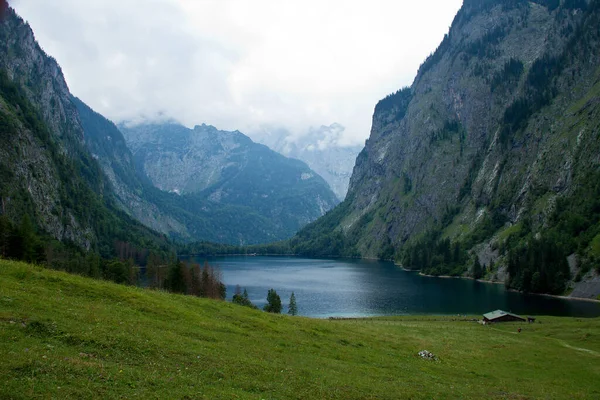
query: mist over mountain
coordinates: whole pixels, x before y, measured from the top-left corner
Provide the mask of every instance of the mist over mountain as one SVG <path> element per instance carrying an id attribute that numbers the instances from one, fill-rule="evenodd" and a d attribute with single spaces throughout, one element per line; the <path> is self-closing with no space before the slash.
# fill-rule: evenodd
<path id="1" fill-rule="evenodd" d="M 288 159 L 262 145 L 256 144 L 239 132 L 222 132 L 206 125 L 192 130 L 171 124 L 164 125 L 165 135 L 160 136 L 158 126 L 139 126 L 135 128 L 139 135 L 132 143 L 134 155 L 116 125 L 71 94 L 56 60 L 46 55 L 37 43 L 30 27 L 9 8 L 0 28 L 1 103 L 3 141 L 0 180 L 1 215 L 6 216 L 8 223 L 18 226 L 26 214 L 40 233 L 87 250 L 97 250 L 105 257 L 114 254 L 116 245 L 133 249 L 139 243 L 156 241 L 155 248 L 164 244 L 159 232 L 181 241 L 199 240 L 241 245 L 271 242 L 291 237 L 298 229 L 322 215 L 339 202 L 324 180 L 301 161 Z M 160 165 L 152 166 L 155 155 Z M 146 143 L 139 142 L 141 137 L 148 139 Z"/>
<path id="2" fill-rule="evenodd" d="M 308 164 L 312 169 L 325 179 L 340 201 L 345 198 L 353 168 L 358 154 L 362 150 L 362 146 L 349 145 L 344 142 L 343 134 L 345 129 L 342 125 L 335 123 L 329 126 L 322 126 L 318 128 L 312 128 L 301 136 L 294 136 L 284 129 L 264 130 L 255 135 L 257 141 L 265 144 L 283 155 L 301 160 Z"/>

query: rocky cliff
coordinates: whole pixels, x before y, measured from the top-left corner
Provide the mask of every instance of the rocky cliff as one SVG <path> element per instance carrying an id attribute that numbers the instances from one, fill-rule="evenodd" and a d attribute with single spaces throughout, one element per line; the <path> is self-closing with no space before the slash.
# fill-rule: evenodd
<path id="1" fill-rule="evenodd" d="M 40 227 L 58 239 L 72 241 L 88 249 L 96 239 L 90 223 L 77 212 L 74 204 L 70 204 L 64 193 L 67 189 L 63 182 L 61 163 L 82 159 L 83 133 L 75 108 L 70 100 L 70 94 L 58 64 L 39 47 L 29 26 L 9 8 L 0 24 L 0 70 L 2 85 L 0 104 L 3 143 L 0 147 L 2 170 L 2 185 L 3 213 L 9 215 L 11 219 L 17 221 L 27 212 L 35 214 Z M 94 189 L 101 194 L 104 189 L 100 183 Z"/>
<path id="2" fill-rule="evenodd" d="M 85 134 L 85 143 L 92 156 L 100 165 L 114 193 L 118 206 L 131 216 L 145 225 L 155 230 L 181 239 L 188 240 L 192 238 L 185 223 L 178 220 L 174 213 L 170 213 L 167 207 L 160 207 L 157 203 L 162 204 L 161 200 L 167 200 L 168 196 L 163 196 L 138 177 L 134 163 L 133 157 L 125 142 L 123 135 L 113 123 L 94 111 L 78 98 L 73 98 L 73 103 L 76 105 Z"/>
<path id="3" fill-rule="evenodd" d="M 217 133 L 207 128 L 207 135 L 197 134 L 188 149 L 176 148 L 187 154 L 177 166 L 194 173 L 177 181 L 176 171 L 139 164 L 140 171 L 136 171 L 135 159 L 128 148 L 122 134 L 114 124 L 95 112 L 71 94 L 57 62 L 40 48 L 30 27 L 9 8 L 0 25 L 0 137 L 0 214 L 7 217 L 11 224 L 18 225 L 27 214 L 41 234 L 110 256 L 116 243 L 153 241 L 154 234 L 133 220 L 178 240 L 201 240 L 234 244 L 257 244 L 289 238 L 302 226 L 316 219 L 337 203 L 335 197 L 321 178 L 301 162 L 290 160 L 252 142 L 241 133 Z M 166 182 L 185 185 L 181 196 L 175 193 L 178 187 L 154 186 L 145 171 L 154 179 L 162 171 L 167 171 Z M 198 179 L 203 173 L 213 174 L 206 182 Z M 197 158 L 203 145 L 203 158 Z"/>
<path id="4" fill-rule="evenodd" d="M 437 274 L 474 274 L 499 279 L 506 277 L 509 286 L 527 290 L 561 293 L 569 279 L 594 274 L 600 247 L 597 201 L 600 155 L 599 1 L 480 1 L 466 0 L 439 48 L 423 63 L 413 84 L 381 100 L 375 108 L 370 139 L 357 159 L 346 201 L 323 219 L 298 234 L 295 244 L 306 253 L 337 253 L 367 257 L 395 258 L 406 267 Z M 565 256 L 576 253 L 571 271 Z"/>

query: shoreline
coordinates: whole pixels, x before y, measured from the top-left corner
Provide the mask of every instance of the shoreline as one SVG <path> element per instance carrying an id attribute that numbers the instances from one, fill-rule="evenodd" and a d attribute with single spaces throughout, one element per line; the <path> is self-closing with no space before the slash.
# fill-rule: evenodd
<path id="1" fill-rule="evenodd" d="M 475 279 L 471 277 L 442 275 L 438 276 L 425 274 L 416 270 L 410 270 L 403 267 L 399 267 L 408 272 L 417 272 L 421 276 L 431 278 L 456 279 L 466 279 L 480 282 L 493 284 L 504 285 L 504 282 L 479 279 Z M 535 293 L 531 292 L 527 293 L 514 289 L 505 289 L 508 291 L 517 293 L 556 298 L 567 300 L 587 301 L 588 302 L 600 303 L 599 299 L 576 297 L 567 296 L 561 295 L 555 295 L 543 293 Z"/>
<path id="2" fill-rule="evenodd" d="M 475 279 L 471 277 L 442 275 L 437 276 L 424 274 L 418 270 L 413 270 L 405 268 L 402 265 L 393 263 L 395 266 L 401 268 L 403 271 L 417 273 L 421 276 L 431 278 L 454 279 L 466 279 L 491 284 L 504 285 L 504 282 L 479 279 Z M 505 290 L 517 293 L 548 297 L 569 300 L 585 301 L 587 302 L 600 303 L 600 299 L 587 298 L 566 296 L 562 295 L 556 295 L 541 293 L 527 293 L 514 289 L 507 289 Z M 246 257 L 254 257 L 258 256 L 267 257 L 302 257 L 296 254 L 262 254 L 252 253 L 250 254 L 227 254 L 204 256 L 207 257 L 226 257 L 230 256 L 239 257 L 239 256 Z M 318 259 L 357 259 L 373 261 L 374 260 L 380 260 L 376 258 L 358 257 L 355 258 L 326 256 L 324 257 L 318 257 Z M 178 255 L 178 256 L 189 257 L 204 257 L 200 255 Z"/>

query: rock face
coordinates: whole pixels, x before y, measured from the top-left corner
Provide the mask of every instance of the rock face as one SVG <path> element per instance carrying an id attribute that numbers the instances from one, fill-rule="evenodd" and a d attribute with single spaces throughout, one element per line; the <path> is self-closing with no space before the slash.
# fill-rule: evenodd
<path id="1" fill-rule="evenodd" d="M 295 158 L 303 161 L 312 169 L 325 179 L 339 200 L 343 201 L 347 193 L 350 179 L 357 156 L 363 148 L 359 146 L 348 146 L 338 143 L 345 128 L 339 124 L 334 124 L 310 130 L 307 135 L 297 138 L 292 137 L 288 132 L 282 131 L 259 135 L 258 141 L 287 157 Z"/>
<path id="2" fill-rule="evenodd" d="M 37 43 L 30 27 L 9 8 L 0 22 L 0 71 L 2 83 L 2 91 L 0 99 L 0 115 L 2 138 L 0 149 L 0 162 L 2 173 L 0 180 L 0 191 L 3 201 L 3 212 L 15 221 L 19 221 L 24 212 L 34 214 L 39 226 L 57 239 L 71 241 L 87 249 L 96 239 L 91 225 L 77 212 L 73 204 L 69 204 L 64 194 L 66 188 L 59 165 L 60 159 L 80 160 L 86 156 L 83 147 L 83 131 L 60 68 L 54 59 L 46 55 Z M 96 190 L 101 192 L 105 189 L 100 185 Z"/>
<path id="3" fill-rule="evenodd" d="M 464 195 L 466 218 L 474 221 L 490 211 L 494 197 L 507 195 L 507 200 L 498 204 L 503 214 L 515 221 L 526 200 L 532 172 L 547 147 L 554 145 L 550 139 L 552 111 L 534 123 L 528 132 L 506 144 L 502 143 L 500 135 L 504 113 L 524 89 L 526 78 L 524 71 L 547 52 L 561 52 L 567 40 L 554 33 L 560 30 L 558 24 L 576 23 L 578 16 L 572 13 L 565 13 L 566 22 L 557 22 L 556 15 L 540 4 L 524 2 L 516 8 L 488 2 L 466 2 L 440 47 L 422 66 L 412 87 L 394 95 L 379 103 L 374 113 L 371 137 L 358 159 L 351 181 L 351 192 L 356 195 L 352 206 L 355 217 L 376 208 L 385 218 L 372 225 L 372 234 L 381 240 L 387 235 L 394 243 L 401 244 L 442 218 L 446 208 L 461 201 L 461 188 Z M 511 79 L 502 79 L 503 70 L 512 59 L 522 63 L 523 72 Z M 561 171 L 547 170 L 537 176 L 547 181 L 544 190 L 549 190 L 549 181 L 559 181 Z M 379 241 L 360 244 L 361 250 L 372 255 Z M 564 153 L 551 161 L 555 165 L 565 165 L 570 155 Z"/>
<path id="4" fill-rule="evenodd" d="M 257 144 L 241 133 L 220 131 L 211 126 L 203 125 L 190 129 L 174 123 L 150 125 L 140 125 L 133 127 L 120 126 L 132 152 L 137 170 L 158 189 L 178 195 L 182 198 L 173 202 L 194 202 L 193 210 L 215 215 L 217 225 L 229 224 L 237 226 L 244 224 L 239 219 L 245 214 L 258 216 L 259 220 L 242 229 L 249 230 L 248 234 L 227 239 L 229 243 L 258 243 L 257 238 L 267 241 L 280 240 L 292 236 L 298 229 L 321 216 L 336 205 L 338 201 L 324 180 L 301 161 L 286 158 L 263 145 Z M 220 217 L 225 212 L 229 217 Z"/>
<path id="5" fill-rule="evenodd" d="M 571 206 L 560 199 L 581 198 L 578 194 L 590 179 L 595 179 L 600 163 L 600 109 L 598 1 L 476 1 L 465 0 L 448 33 L 439 47 L 421 66 L 413 85 L 383 99 L 375 108 L 370 138 L 357 159 L 346 200 L 329 215 L 301 232 L 296 239 L 300 247 L 318 252 L 330 252 L 332 248 L 319 249 L 325 235 L 341 244 L 342 253 L 371 257 L 384 256 L 402 259 L 403 252 L 430 231 L 475 251 L 478 245 L 503 249 L 508 236 L 516 241 L 543 240 L 545 229 L 560 229 L 562 207 Z M 508 251 L 500 251 L 495 267 L 509 265 Z M 581 242 L 590 261 L 595 257 L 588 240 Z M 598 223 L 590 210 L 590 226 Z M 568 244 L 565 249 L 575 252 L 577 245 Z M 585 189 L 586 197 L 596 189 Z M 594 238 L 594 227 L 588 234 Z"/>

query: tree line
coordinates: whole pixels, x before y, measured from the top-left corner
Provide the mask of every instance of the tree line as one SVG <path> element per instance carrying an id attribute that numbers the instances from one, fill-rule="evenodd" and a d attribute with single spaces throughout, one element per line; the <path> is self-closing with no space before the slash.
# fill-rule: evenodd
<path id="1" fill-rule="evenodd" d="M 162 253 L 145 249 L 139 249 L 130 243 L 114 240 L 116 258 L 105 259 L 93 251 L 87 252 L 73 244 L 63 243 L 39 234 L 28 215 L 24 215 L 19 225 L 12 224 L 6 216 L 0 214 L 0 258 L 20 260 L 55 269 L 99 279 L 103 279 L 122 284 L 139 286 L 151 289 L 220 300 L 226 300 L 226 287 L 222 279 L 222 274 L 218 267 L 211 265 L 206 261 L 202 264 L 180 261 L 174 253 Z M 267 296 L 267 303 L 263 309 L 272 313 L 282 313 L 282 305 L 280 297 L 274 289 L 269 289 Z M 238 285 L 233 293 L 232 303 L 258 309 L 250 300 L 246 289 L 242 290 Z M 297 315 L 298 311 L 295 295 L 292 291 L 288 306 L 288 314 Z"/>
<path id="2" fill-rule="evenodd" d="M 225 299 L 226 291 L 219 269 L 206 263 L 202 266 L 192 263 L 184 263 L 177 259 L 175 252 L 163 252 L 140 248 L 128 242 L 114 240 L 114 253 L 118 256 L 111 258 L 102 258 L 97 252 L 84 250 L 72 243 L 64 243 L 38 233 L 29 216 L 25 213 L 19 225 L 15 225 L 4 215 L 0 215 L 0 258 L 25 261 L 54 269 L 99 279 L 104 279 L 118 283 L 145 287 L 173 292 L 217 299 Z"/>
<path id="3" fill-rule="evenodd" d="M 271 288 L 268 290 L 267 297 L 267 302 L 263 308 L 264 311 L 279 314 L 282 310 L 282 305 L 280 297 L 275 290 Z M 240 286 L 237 285 L 232 299 L 232 303 L 247 307 L 254 309 L 258 309 L 259 308 L 250 301 L 248 293 L 246 289 L 242 291 Z M 298 310 L 295 295 L 292 291 L 288 305 L 288 314 L 294 316 L 298 314 Z"/>

